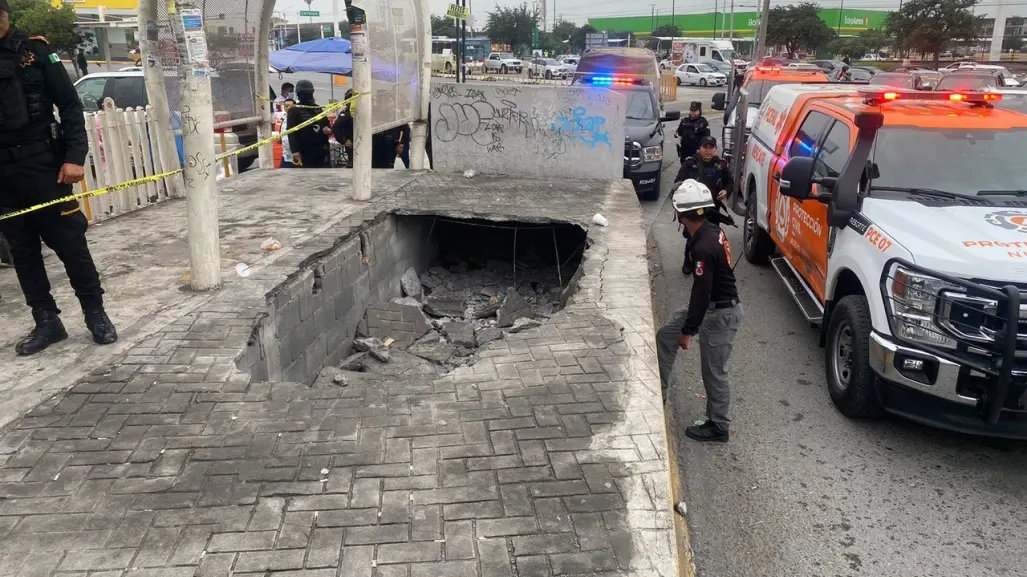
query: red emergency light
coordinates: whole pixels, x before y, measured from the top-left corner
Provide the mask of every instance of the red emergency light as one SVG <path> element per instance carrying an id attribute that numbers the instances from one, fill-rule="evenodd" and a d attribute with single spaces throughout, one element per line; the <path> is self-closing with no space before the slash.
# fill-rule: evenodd
<path id="1" fill-rule="evenodd" d="M 756 66 L 755 69 L 758 72 L 780 72 L 782 68 L 774 66 Z"/>
<path id="2" fill-rule="evenodd" d="M 1002 101 L 1002 95 L 989 92 L 940 92 L 897 89 L 886 90 L 867 88 L 859 88 L 856 93 L 868 104 L 877 104 L 899 100 L 906 101 L 938 101 L 961 102 L 972 104 L 986 104 Z"/>
<path id="3" fill-rule="evenodd" d="M 596 75 L 589 78 L 590 83 L 595 86 L 629 86 L 643 83 L 641 79 L 628 76 L 606 75 Z"/>

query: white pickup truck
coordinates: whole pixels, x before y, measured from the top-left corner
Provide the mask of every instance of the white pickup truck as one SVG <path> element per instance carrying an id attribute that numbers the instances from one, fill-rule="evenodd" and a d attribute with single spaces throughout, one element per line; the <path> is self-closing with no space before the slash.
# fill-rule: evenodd
<path id="1" fill-rule="evenodd" d="M 485 60 L 484 65 L 486 73 L 497 72 L 502 74 L 513 73 L 520 74 L 523 69 L 523 62 L 509 53 L 491 52 Z"/>

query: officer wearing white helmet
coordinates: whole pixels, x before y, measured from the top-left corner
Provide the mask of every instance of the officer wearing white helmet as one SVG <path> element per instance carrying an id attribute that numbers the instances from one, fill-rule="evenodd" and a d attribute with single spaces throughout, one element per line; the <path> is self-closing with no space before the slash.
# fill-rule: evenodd
<path id="1" fill-rule="evenodd" d="M 688 437 L 700 441 L 729 441 L 729 391 L 727 365 L 735 337 L 743 317 L 732 267 L 731 249 L 725 234 L 717 225 L 707 219 L 707 213 L 716 210 L 714 198 L 707 186 L 692 179 L 683 182 L 673 194 L 672 201 L 679 223 L 687 229 L 691 238 L 688 249 L 694 266 L 692 291 L 688 305 L 674 313 L 657 333 L 657 352 L 664 402 L 668 397 L 673 365 L 679 349 L 690 349 L 694 335 L 698 335 L 702 376 L 707 396 L 706 421 L 701 425 L 688 427 L 685 432 Z"/>

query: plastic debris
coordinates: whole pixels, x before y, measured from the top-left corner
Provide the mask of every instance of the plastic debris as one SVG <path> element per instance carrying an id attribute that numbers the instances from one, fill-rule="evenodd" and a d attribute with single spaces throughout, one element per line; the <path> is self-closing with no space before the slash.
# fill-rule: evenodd
<path id="1" fill-rule="evenodd" d="M 609 226 L 609 220 L 598 212 L 592 219 L 593 224 L 603 227 Z"/>
<path id="2" fill-rule="evenodd" d="M 692 423 L 694 427 L 695 426 L 701 426 L 706 423 L 705 422 L 704 420 L 700 419 L 694 419 Z"/>
<path id="3" fill-rule="evenodd" d="M 273 237 L 270 237 L 262 242 L 260 246 L 262 250 L 267 251 L 274 251 L 278 250 L 282 248 L 282 244 L 278 240 Z"/>
<path id="4" fill-rule="evenodd" d="M 244 263 L 238 263 L 235 268 L 236 271 L 239 276 L 245 278 L 251 275 L 250 267 Z"/>
<path id="5" fill-rule="evenodd" d="M 468 179 L 472 179 L 476 174 L 477 173 L 473 169 L 469 169 L 464 172 L 464 177 Z"/>
<path id="6" fill-rule="evenodd" d="M 329 473 L 329 469 L 326 468 L 322 468 L 320 472 L 320 474 L 324 475 L 328 475 Z"/>

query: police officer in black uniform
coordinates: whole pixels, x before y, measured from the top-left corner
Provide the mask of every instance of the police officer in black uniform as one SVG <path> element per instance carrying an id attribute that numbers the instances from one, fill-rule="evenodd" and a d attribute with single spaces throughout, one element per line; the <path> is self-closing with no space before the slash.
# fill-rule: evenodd
<path id="1" fill-rule="evenodd" d="M 676 133 L 680 140 L 678 147 L 679 159 L 683 160 L 697 153 L 703 139 L 711 134 L 708 122 L 702 115 L 702 106 L 700 102 L 694 101 L 690 103 L 689 114 L 680 121 Z"/>
<path id="2" fill-rule="evenodd" d="M 294 166 L 306 168 L 321 168 L 328 167 L 329 137 L 332 133 L 332 129 L 327 118 L 325 118 L 288 135 Z M 297 81 L 295 89 L 297 105 L 290 108 L 287 114 L 287 126 L 291 129 L 322 113 L 322 108 L 316 105 L 314 97 L 314 87 L 311 81 L 305 79 Z"/>
<path id="3" fill-rule="evenodd" d="M 88 149 L 81 103 L 62 62 L 44 37 L 33 37 L 10 26 L 8 0 L 0 0 L 0 213 L 8 213 L 73 194 L 72 185 L 83 179 L 85 158 Z M 85 316 L 85 323 L 97 344 L 109 344 L 117 341 L 117 333 L 103 306 L 101 282 L 86 241 L 87 220 L 75 200 L 0 221 L 0 229 L 10 245 L 18 279 L 35 321 L 33 330 L 15 346 L 19 355 L 34 354 L 68 337 L 52 295 L 41 252 L 41 241 L 46 243 L 62 261 Z M 56 123 L 53 107 L 59 108 L 61 122 Z"/>
<path id="4" fill-rule="evenodd" d="M 684 159 L 675 180 L 675 185 L 672 190 L 676 189 L 679 183 L 689 179 L 697 180 L 708 187 L 713 193 L 716 210 L 706 212 L 706 217 L 717 225 L 727 224 L 735 227 L 734 220 L 730 215 L 724 202 L 733 184 L 733 180 L 727 162 L 717 156 L 717 140 L 711 136 L 707 136 L 702 139 L 700 148 L 697 154 Z M 688 243 L 689 236 L 687 228 L 682 232 L 686 239 L 685 257 L 682 271 L 686 276 L 692 274 L 692 266 L 689 254 Z"/>
<path id="5" fill-rule="evenodd" d="M 706 216 L 714 208 L 714 197 L 706 186 L 694 180 L 687 180 L 675 189 L 672 201 L 679 223 L 687 229 L 692 239 L 689 250 L 694 264 L 692 291 L 688 304 L 675 312 L 657 332 L 657 352 L 664 402 L 668 400 L 674 364 L 679 349 L 691 349 L 693 337 L 698 336 L 700 346 L 701 372 L 707 398 L 706 422 L 686 428 L 685 435 L 697 441 L 727 442 L 729 438 L 729 406 L 730 398 L 727 368 L 735 336 L 744 317 L 733 272 L 731 248 L 725 233 Z"/>

